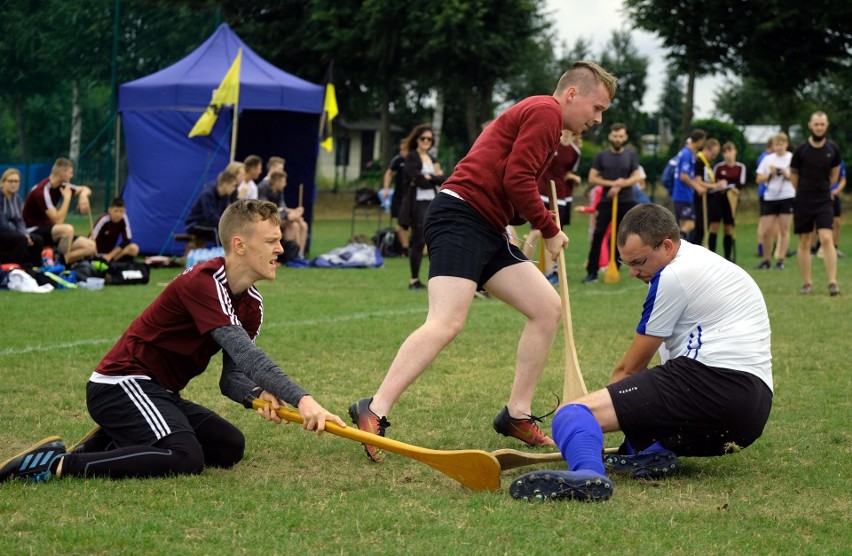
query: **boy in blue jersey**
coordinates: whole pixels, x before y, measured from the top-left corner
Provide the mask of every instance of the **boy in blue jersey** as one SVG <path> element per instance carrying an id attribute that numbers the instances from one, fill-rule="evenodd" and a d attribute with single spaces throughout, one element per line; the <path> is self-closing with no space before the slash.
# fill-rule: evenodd
<path id="1" fill-rule="evenodd" d="M 706 188 L 695 177 L 695 155 L 703 146 L 707 133 L 700 129 L 696 129 L 690 135 L 688 143 L 679 153 L 677 159 L 677 168 L 672 195 L 676 215 L 680 229 L 680 237 L 687 238 L 695 228 L 696 217 L 694 207 L 695 192 L 701 195 L 706 194 Z"/>

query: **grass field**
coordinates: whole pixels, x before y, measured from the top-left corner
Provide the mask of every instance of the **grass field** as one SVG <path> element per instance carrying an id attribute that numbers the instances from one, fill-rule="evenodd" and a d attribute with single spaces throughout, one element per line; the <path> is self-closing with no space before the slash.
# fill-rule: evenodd
<path id="1" fill-rule="evenodd" d="M 383 466 L 369 463 L 359 444 L 329 435 L 318 438 L 293 425 L 276 427 L 218 394 L 219 359 L 186 389 L 184 396 L 212 408 L 246 432 L 246 458 L 233 470 L 207 469 L 201 476 L 125 481 L 63 479 L 43 485 L 0 484 L 0 554 L 261 554 L 265 553 L 320 554 L 378 553 L 383 554 L 848 554 L 852 530 L 852 481 L 848 347 L 852 333 L 852 263 L 845 257 L 838 266 L 843 296 L 829 298 L 821 261 L 814 260 L 815 294 L 800 297 L 801 280 L 794 260 L 785 271 L 751 271 L 766 296 L 773 332 L 774 408 L 763 437 L 745 451 L 721 458 L 684 459 L 681 473 L 665 481 L 634 482 L 617 476 L 614 497 L 605 503 L 519 503 L 506 495 L 511 479 L 524 470 L 505 471 L 500 492 L 472 492 L 423 464 L 391 454 Z M 373 394 L 405 336 L 425 317 L 426 293 L 407 291 L 407 260 L 393 259 L 377 270 L 280 269 L 277 280 L 259 284 L 265 301 L 265 322 L 257 344 L 326 406 L 344 416 L 350 401 Z M 4 321 L 0 350 L 0 460 L 51 434 L 73 443 L 93 426 L 85 408 L 85 384 L 92 369 L 129 323 L 181 269 L 155 269 L 147 286 L 105 288 L 101 291 L 59 291 L 44 295 L 0 292 L 0 312 Z M 389 436 L 420 446 L 442 449 L 523 447 L 492 432 L 491 421 L 507 399 L 522 317 L 496 301 L 476 299 L 464 331 L 402 398 L 390 418 Z M 590 390 L 602 387 L 633 334 L 647 287 L 623 273 L 619 285 L 581 284 L 583 260 L 587 252 L 587 217 L 577 214 L 568 231 L 573 243 L 567 253 L 574 331 L 580 363 Z M 344 203 L 327 201 L 314 226 L 314 255 L 344 244 L 349 233 L 348 197 Z M 563 353 L 559 334 L 538 391 L 533 411 L 547 413 L 562 389 Z M 754 208 L 744 206 L 738 230 L 738 259 L 747 270 L 756 266 Z M 357 233 L 371 233 L 375 224 L 360 218 Z M 618 445 L 621 435 L 607 436 L 607 446 Z M 852 254 L 850 241 L 840 248 Z"/>

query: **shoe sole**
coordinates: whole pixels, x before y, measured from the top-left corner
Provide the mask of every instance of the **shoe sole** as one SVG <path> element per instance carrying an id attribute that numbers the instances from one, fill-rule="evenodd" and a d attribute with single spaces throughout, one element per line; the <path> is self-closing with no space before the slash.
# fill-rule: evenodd
<path id="1" fill-rule="evenodd" d="M 679 460 L 674 453 L 669 452 L 665 453 L 658 453 L 640 454 L 629 456 L 617 454 L 606 455 L 603 460 L 607 468 L 613 472 L 629 474 L 634 479 L 662 479 L 672 474 L 679 465 Z"/>
<path id="2" fill-rule="evenodd" d="M 386 458 L 384 452 L 374 446 L 367 445 L 362 443 L 362 446 L 371 461 L 375 463 L 382 463 Z M 360 430 L 373 434 L 379 434 L 371 430 L 366 430 L 360 427 L 358 416 L 358 406 L 359 402 L 353 402 L 348 409 L 348 413 L 353 424 Z"/>
<path id="3" fill-rule="evenodd" d="M 538 471 L 525 474 L 515 479 L 510 488 L 510 495 L 516 499 L 528 501 L 562 500 L 601 501 L 609 499 L 612 495 L 614 487 L 612 481 L 604 476 L 593 474 L 576 474 L 576 472 L 544 471 Z"/>

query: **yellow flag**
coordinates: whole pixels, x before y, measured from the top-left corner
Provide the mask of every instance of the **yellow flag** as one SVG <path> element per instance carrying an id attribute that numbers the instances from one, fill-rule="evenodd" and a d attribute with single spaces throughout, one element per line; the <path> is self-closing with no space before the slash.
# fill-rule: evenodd
<path id="1" fill-rule="evenodd" d="M 325 95 L 324 106 L 320 130 L 321 136 L 320 146 L 329 152 L 333 150 L 332 128 L 331 124 L 333 119 L 338 115 L 338 107 L 336 97 L 334 84 L 329 81 L 326 86 L 326 91 Z"/>
<path id="2" fill-rule="evenodd" d="M 216 91 L 210 104 L 189 133 L 188 137 L 192 137 L 200 135 L 209 135 L 213 127 L 217 120 L 218 115 L 223 106 L 230 104 L 237 105 L 239 96 L 240 73 L 242 49 L 240 48 L 236 57 L 230 68 Z"/>

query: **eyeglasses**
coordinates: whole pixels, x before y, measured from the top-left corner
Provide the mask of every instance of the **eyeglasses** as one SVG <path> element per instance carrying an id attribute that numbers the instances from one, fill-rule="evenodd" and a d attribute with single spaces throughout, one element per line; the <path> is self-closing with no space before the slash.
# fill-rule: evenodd
<path id="1" fill-rule="evenodd" d="M 421 136 L 417 139 L 421 141 L 426 141 L 431 142 L 433 141 L 433 137 L 429 136 Z"/>
<path id="2" fill-rule="evenodd" d="M 619 263 L 627 266 L 631 268 L 637 268 L 645 265 L 647 261 L 651 254 L 639 261 L 635 261 L 627 262 L 618 257 L 617 260 Z M 663 239 L 652 249 L 652 253 L 658 250 L 665 240 Z"/>

